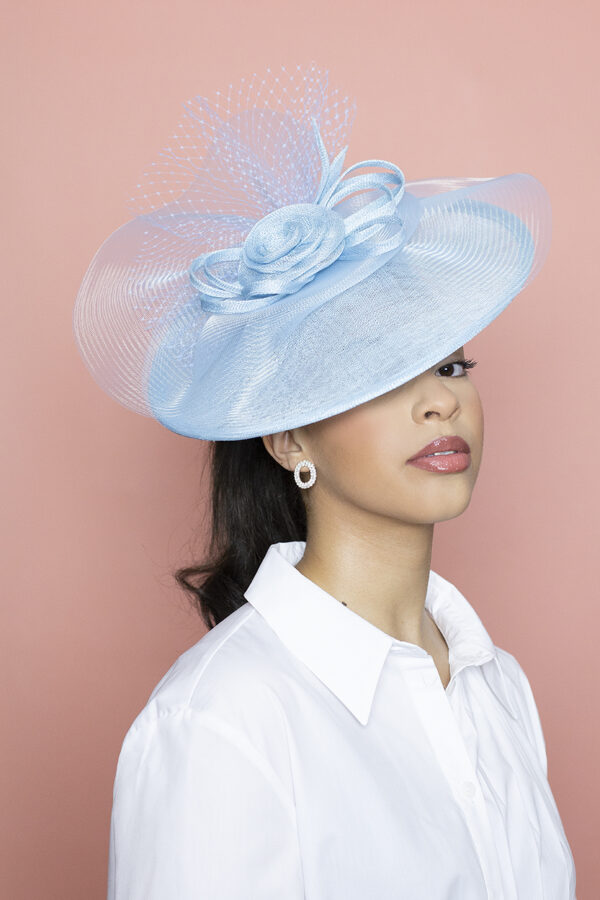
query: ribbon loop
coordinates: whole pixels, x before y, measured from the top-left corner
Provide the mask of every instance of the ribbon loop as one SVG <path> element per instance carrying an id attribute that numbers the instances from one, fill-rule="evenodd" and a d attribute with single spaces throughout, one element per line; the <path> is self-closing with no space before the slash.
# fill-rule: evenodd
<path id="1" fill-rule="evenodd" d="M 406 238 L 404 223 L 396 211 L 404 193 L 405 178 L 401 169 L 388 161 L 376 159 L 359 162 L 342 171 L 347 146 L 330 162 L 316 119 L 311 119 L 321 165 L 320 181 L 314 202 L 280 207 L 257 221 L 241 246 L 204 253 L 194 259 L 189 269 L 190 281 L 198 291 L 201 307 L 210 312 L 241 312 L 266 306 L 298 290 L 313 279 L 318 273 L 339 260 L 373 257 L 400 247 Z M 237 263 L 237 278 L 229 280 L 216 272 L 214 267 Z M 356 207 L 352 212 L 342 216 L 339 208 Z M 384 172 L 363 172 L 368 168 L 381 168 Z M 363 194 L 375 196 L 360 202 Z"/>

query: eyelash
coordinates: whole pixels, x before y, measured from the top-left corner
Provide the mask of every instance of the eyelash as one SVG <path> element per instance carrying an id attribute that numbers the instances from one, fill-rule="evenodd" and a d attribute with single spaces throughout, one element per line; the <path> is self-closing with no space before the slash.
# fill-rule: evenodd
<path id="1" fill-rule="evenodd" d="M 437 371 L 439 371 L 453 365 L 457 364 L 463 366 L 463 371 L 462 375 L 457 377 L 463 377 L 467 374 L 466 370 L 472 368 L 477 365 L 477 361 L 473 359 L 460 359 L 447 363 L 440 367 Z M 454 375 L 449 377 L 455 377 Z"/>

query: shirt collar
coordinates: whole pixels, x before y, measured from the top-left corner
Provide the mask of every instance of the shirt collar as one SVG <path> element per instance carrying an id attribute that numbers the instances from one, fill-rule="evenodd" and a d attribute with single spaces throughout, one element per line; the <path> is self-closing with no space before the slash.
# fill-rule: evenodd
<path id="1" fill-rule="evenodd" d="M 314 673 L 346 706 L 363 725 L 367 724 L 379 678 L 389 650 L 394 645 L 405 655 L 424 656 L 426 651 L 414 644 L 397 640 L 345 606 L 295 568 L 305 552 L 306 541 L 277 542 L 270 546 L 244 595 L 292 653 Z M 495 646 L 475 610 L 455 586 L 430 569 L 425 605 L 448 644 L 451 675 L 468 665 L 482 665 L 488 684 L 514 719 L 519 717 L 511 700 Z"/>

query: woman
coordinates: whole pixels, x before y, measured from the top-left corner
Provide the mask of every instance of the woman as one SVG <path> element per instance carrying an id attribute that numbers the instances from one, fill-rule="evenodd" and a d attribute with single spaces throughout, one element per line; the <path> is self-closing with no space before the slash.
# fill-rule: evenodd
<path id="1" fill-rule="evenodd" d="M 433 179 L 407 183 L 395 164 L 373 159 L 341 171 L 354 107 L 328 86 L 326 74 L 311 66 L 256 79 L 212 105 L 200 97 L 189 104 L 178 138 L 144 188 L 140 214 L 108 238 L 90 266 L 75 305 L 75 331 L 82 354 L 98 382 L 121 402 L 183 435 L 212 442 L 212 537 L 210 562 L 178 571 L 178 581 L 192 593 L 210 631 L 175 661 L 127 732 L 116 769 L 110 841 L 108 900 L 228 899 L 407 900 L 574 900 L 575 866 L 548 781 L 544 735 L 529 681 L 514 655 L 495 646 L 475 610 L 455 586 L 430 568 L 434 523 L 459 516 L 469 503 L 483 455 L 483 413 L 464 347 L 531 281 L 543 263 L 551 237 L 548 195 L 535 177 L 518 173 L 493 179 Z"/>

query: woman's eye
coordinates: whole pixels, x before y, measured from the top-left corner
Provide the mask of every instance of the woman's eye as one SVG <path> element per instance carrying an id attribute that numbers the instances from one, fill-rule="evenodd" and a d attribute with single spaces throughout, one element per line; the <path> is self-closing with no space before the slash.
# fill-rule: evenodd
<path id="1" fill-rule="evenodd" d="M 439 367 L 437 371 L 442 373 L 443 377 L 449 375 L 452 377 L 457 377 L 466 376 L 466 370 L 472 368 L 477 364 L 475 360 L 469 359 L 465 359 L 463 360 L 457 360 Z M 453 375 L 452 372 L 454 366 L 461 368 L 457 375 Z"/>

